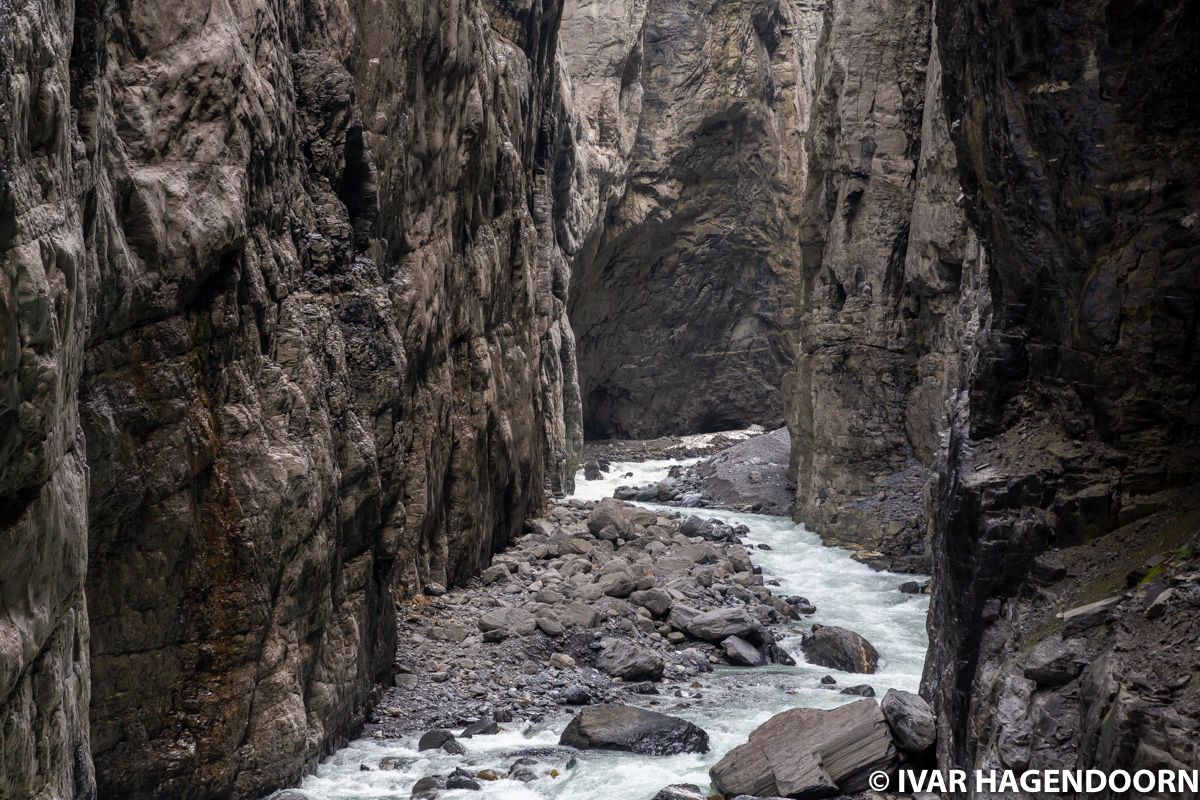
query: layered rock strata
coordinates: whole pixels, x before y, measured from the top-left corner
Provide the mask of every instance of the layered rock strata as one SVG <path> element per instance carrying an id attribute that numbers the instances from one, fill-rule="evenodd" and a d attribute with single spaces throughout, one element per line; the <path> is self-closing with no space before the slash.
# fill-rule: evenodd
<path id="1" fill-rule="evenodd" d="M 1195 765 L 1196 682 L 1183 679 L 1178 661 L 1195 626 L 1187 623 L 1196 592 L 1184 578 L 1148 625 L 1143 616 L 1172 581 L 1194 569 L 1195 514 L 1180 498 L 1194 494 L 1200 462 L 1196 340 L 1200 146 L 1194 63 L 1200 28 L 1198 11 L 1191 3 L 1051 3 L 974 1 L 940 6 L 937 23 L 947 116 L 964 186 L 965 207 L 988 255 L 989 294 L 979 335 L 966 351 L 936 495 L 931 651 L 924 684 L 938 711 L 938 749 L 943 763 L 1029 767 L 1174 768 Z"/>

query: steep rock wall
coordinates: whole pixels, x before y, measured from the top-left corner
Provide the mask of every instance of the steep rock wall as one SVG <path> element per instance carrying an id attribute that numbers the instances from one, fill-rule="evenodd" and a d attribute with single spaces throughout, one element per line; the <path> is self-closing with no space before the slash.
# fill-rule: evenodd
<path id="1" fill-rule="evenodd" d="M 0 702 L 4 795 L 27 797 L 250 797 L 290 781 L 354 729 L 394 656 L 393 596 L 472 575 L 543 501 L 545 488 L 568 485 L 579 446 L 571 333 L 564 313 L 568 276 L 554 237 L 553 175 L 562 102 L 555 65 L 559 4 L 448 0 L 440 3 L 160 4 L 130 0 L 111 4 L 28 2 L 0 7 L 4 77 L 2 140 L 0 340 L 0 493 L 5 544 Z"/>
<path id="2" fill-rule="evenodd" d="M 1196 65 L 1200 18 L 1193 3 L 971 2 L 943 4 L 937 17 L 946 106 L 965 191 L 965 206 L 987 252 L 989 293 L 978 338 L 963 354 L 960 387 L 935 499 L 934 586 L 925 690 L 938 706 L 940 759 L 949 766 L 1191 768 L 1200 720 L 1190 646 L 1200 599 L 1184 580 L 1158 618 L 1142 611 L 1177 572 L 1185 572 L 1200 532 L 1192 502 L 1198 473 L 1197 258 L 1200 254 Z M 1057 614 L 1109 596 L 1119 603 L 1087 623 L 1067 626 Z"/>
<path id="3" fill-rule="evenodd" d="M 789 0 L 590 2 L 572 0 L 565 9 L 563 48 L 574 85 L 581 87 L 580 163 L 600 161 L 606 168 L 590 173 L 603 183 L 590 210 L 601 222 L 574 243 L 571 315 L 578 339 L 584 423 L 590 437 L 647 437 L 775 423 L 783 418 L 779 372 L 792 348 L 795 306 L 791 285 L 797 262 L 794 245 L 804 167 L 800 136 L 807 116 L 812 53 L 821 19 L 819 8 Z"/>
<path id="4" fill-rule="evenodd" d="M 84 586 L 87 563 L 87 471 L 77 401 L 89 306 L 85 212 L 80 203 L 87 179 L 70 116 L 71 3 L 37 3 L 16 12 L 0 6 L 0 500 L 0 734 L 0 795 L 7 797 L 88 797 L 94 785 L 88 730 L 90 683 L 88 611 Z"/>
<path id="5" fill-rule="evenodd" d="M 938 460 L 941 434 L 948 426 L 944 404 L 958 384 L 959 351 L 978 325 L 977 294 L 986 291 L 977 244 L 963 216 L 956 164 L 941 100 L 941 68 L 933 37 L 933 5 L 923 0 L 897 3 L 847 0 L 828 4 L 815 77 L 815 111 L 806 137 L 809 159 L 800 241 L 803 265 L 799 283 L 799 353 L 785 387 L 797 490 L 796 515 L 829 541 L 859 549 L 867 560 L 896 569 L 927 569 L 925 492 Z"/>

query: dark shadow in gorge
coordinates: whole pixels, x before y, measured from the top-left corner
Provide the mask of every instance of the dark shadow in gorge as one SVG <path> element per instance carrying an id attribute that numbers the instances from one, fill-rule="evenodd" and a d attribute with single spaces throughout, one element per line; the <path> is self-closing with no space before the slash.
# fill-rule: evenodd
<path id="1" fill-rule="evenodd" d="M 800 193 L 788 183 L 801 173 L 790 162 L 798 152 L 788 88 L 778 74 L 791 65 L 791 34 L 783 19 L 757 17 L 761 3 L 651 2 L 630 63 L 638 78 L 625 74 L 621 91 L 627 94 L 635 81 L 643 96 L 623 189 L 614 193 L 599 230 L 584 242 L 574 261 L 569 310 L 577 341 L 586 438 L 640 438 L 741 428 L 756 422 L 772 429 L 783 423 L 781 378 L 788 348 L 783 338 L 792 312 L 786 288 L 796 267 L 793 205 Z M 719 62 L 710 59 L 715 48 L 727 48 L 739 57 Z"/>

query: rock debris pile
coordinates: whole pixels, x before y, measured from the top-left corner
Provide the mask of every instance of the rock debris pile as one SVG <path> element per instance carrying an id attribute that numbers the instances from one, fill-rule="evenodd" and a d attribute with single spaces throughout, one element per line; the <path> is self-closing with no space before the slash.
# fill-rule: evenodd
<path id="1" fill-rule="evenodd" d="M 378 736 L 394 736 L 418 728 L 450 728 L 482 720 L 540 719 L 560 707 L 608 703 L 667 690 L 663 682 L 674 682 L 677 695 L 691 690 L 683 685 L 715 664 L 754 666 L 794 661 L 777 643 L 775 631 L 817 610 L 804 597 L 776 595 L 740 540 L 746 529 L 673 512 L 667 515 L 607 498 L 595 504 L 572 501 L 554 506 L 545 518 L 530 522 L 524 534 L 463 590 L 445 593 L 440 587 L 402 608 L 397 679 L 367 729 Z"/>

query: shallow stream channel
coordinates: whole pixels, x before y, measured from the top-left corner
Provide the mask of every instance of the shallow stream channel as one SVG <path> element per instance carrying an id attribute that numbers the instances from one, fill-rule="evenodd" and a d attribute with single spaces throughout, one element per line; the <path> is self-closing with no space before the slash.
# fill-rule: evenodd
<path id="1" fill-rule="evenodd" d="M 359 739 L 331 756 L 299 788 L 312 800 L 408 800 L 414 784 L 424 776 L 464 766 L 471 770 L 498 767 L 523 757 L 536 759 L 539 779 L 526 783 L 505 779 L 482 782 L 482 790 L 442 790 L 437 796 L 446 800 L 527 800 L 552 797 L 562 800 L 650 800 L 663 786 L 686 782 L 709 788 L 708 769 L 728 751 L 745 741 L 754 728 L 775 714 L 793 707 L 830 708 L 861 699 L 821 687 L 821 677 L 832 674 L 840 686 L 870 684 L 879 698 L 890 688 L 917 691 L 927 647 L 926 620 L 928 596 L 902 594 L 897 587 L 914 577 L 875 571 L 853 560 L 847 550 L 823 546 L 818 536 L 787 518 L 704 509 L 669 509 L 742 524 L 750 529 L 743 541 L 749 549 L 764 543 L 772 549 L 752 549 L 765 578 L 779 580 L 778 593 L 804 595 L 818 608 L 815 615 L 776 630 L 780 645 L 796 660 L 796 665 L 752 668 L 721 667 L 699 677 L 700 686 L 686 685 L 681 698 L 668 691 L 652 697 L 654 710 L 684 718 L 706 730 L 711 740 L 709 753 L 656 757 L 605 751 L 564 752 L 557 744 L 572 710 L 534 724 L 508 723 L 501 734 L 472 738 L 466 756 L 453 756 L 437 751 L 417 752 L 418 733 L 398 740 Z M 843 626 L 864 635 L 880 652 L 880 669 L 873 675 L 853 675 L 806 663 L 799 647 L 802 629 L 813 623 Z M 617 485 L 641 485 L 662 479 L 673 465 L 686 462 L 664 460 L 614 464 L 604 479 L 588 481 L 579 473 L 576 497 L 587 501 L 610 497 Z M 377 764 L 388 756 L 399 759 L 401 769 L 362 771 L 360 764 Z M 563 766 L 574 755 L 573 767 Z"/>

